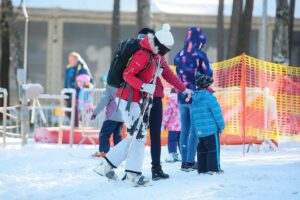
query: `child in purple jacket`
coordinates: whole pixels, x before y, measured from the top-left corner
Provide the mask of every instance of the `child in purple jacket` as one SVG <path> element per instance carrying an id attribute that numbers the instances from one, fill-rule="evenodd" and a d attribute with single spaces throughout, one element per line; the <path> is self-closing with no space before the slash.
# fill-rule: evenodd
<path id="1" fill-rule="evenodd" d="M 107 85 L 106 89 L 101 98 L 99 103 L 94 111 L 92 116 L 91 119 L 94 120 L 99 113 L 105 108 L 106 108 L 106 118 L 104 122 L 100 131 L 99 138 L 99 152 L 94 153 L 94 156 L 99 157 L 104 157 L 106 153 L 110 150 L 110 145 L 109 140 L 111 135 L 113 134 L 113 139 L 114 145 L 118 144 L 122 139 L 121 132 L 123 125 L 123 121 L 122 116 L 118 108 L 117 110 L 117 105 L 115 101 L 115 94 L 117 89 L 113 87 Z"/>

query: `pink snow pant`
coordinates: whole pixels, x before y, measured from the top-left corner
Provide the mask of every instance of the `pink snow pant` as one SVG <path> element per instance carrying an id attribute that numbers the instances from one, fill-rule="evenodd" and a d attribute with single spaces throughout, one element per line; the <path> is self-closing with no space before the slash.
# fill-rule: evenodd
<path id="1" fill-rule="evenodd" d="M 106 154 L 106 158 L 108 159 L 110 163 L 114 165 L 114 167 L 118 167 L 126 159 L 125 170 L 129 172 L 141 173 L 144 156 L 146 136 L 145 138 L 137 140 L 138 139 L 134 138 L 129 134 L 128 135 L 128 130 L 132 127 L 134 122 L 139 118 L 140 112 L 140 107 L 138 103 L 134 102 L 131 102 L 129 112 L 125 110 L 127 105 L 127 101 L 122 99 L 121 98 L 119 105 L 119 110 L 121 111 L 123 119 L 126 125 L 127 129 L 127 137 L 124 139 L 114 147 Z M 119 100 L 117 97 L 116 99 L 117 103 Z"/>

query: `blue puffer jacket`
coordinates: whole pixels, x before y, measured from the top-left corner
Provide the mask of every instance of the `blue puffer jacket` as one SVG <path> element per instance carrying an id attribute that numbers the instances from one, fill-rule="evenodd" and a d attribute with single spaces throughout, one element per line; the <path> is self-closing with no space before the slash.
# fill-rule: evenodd
<path id="1" fill-rule="evenodd" d="M 222 115 L 222 111 L 218 102 L 216 98 L 213 94 L 214 93 L 209 92 L 206 90 L 197 90 L 192 96 L 193 100 L 192 107 L 192 121 L 194 128 L 195 126 L 196 133 L 198 137 L 204 137 L 212 135 L 218 132 L 222 132 L 225 127 L 225 124 L 224 119 Z"/>
<path id="2" fill-rule="evenodd" d="M 188 31 L 185 40 L 184 48 L 178 52 L 174 59 L 174 64 L 176 67 L 176 71 L 179 78 L 186 86 L 188 88 L 194 91 L 196 89 L 195 84 L 195 77 L 197 73 L 204 74 L 211 77 L 213 76 L 213 72 L 208 60 L 206 53 L 202 49 L 206 42 L 206 36 L 200 27 L 192 27 L 188 29 Z M 182 93 L 178 93 L 178 99 L 180 103 L 190 103 L 193 101 L 185 102 L 186 95 Z"/>

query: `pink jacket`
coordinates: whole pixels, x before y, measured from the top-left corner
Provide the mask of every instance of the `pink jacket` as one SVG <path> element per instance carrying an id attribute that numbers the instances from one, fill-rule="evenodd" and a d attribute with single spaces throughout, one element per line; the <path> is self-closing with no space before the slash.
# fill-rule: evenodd
<path id="1" fill-rule="evenodd" d="M 176 93 L 172 93 L 169 98 L 167 105 L 163 112 L 163 118 L 162 125 L 166 127 L 169 131 L 180 131 L 181 129 L 180 115 L 178 107 L 177 99 L 177 95 Z"/>

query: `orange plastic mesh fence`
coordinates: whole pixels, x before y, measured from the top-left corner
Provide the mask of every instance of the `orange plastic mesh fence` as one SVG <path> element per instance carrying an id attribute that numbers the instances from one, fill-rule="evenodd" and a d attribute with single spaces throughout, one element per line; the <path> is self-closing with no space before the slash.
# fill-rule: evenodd
<path id="1" fill-rule="evenodd" d="M 233 135 L 239 135 L 244 138 L 253 136 L 260 140 L 269 139 L 278 141 L 280 136 L 289 136 L 300 135 L 300 67 L 293 67 L 285 66 L 269 62 L 262 61 L 243 54 L 243 55 L 221 62 L 213 64 L 215 82 L 213 86 L 216 91 L 216 95 L 221 105 L 226 123 L 224 134 Z"/>

